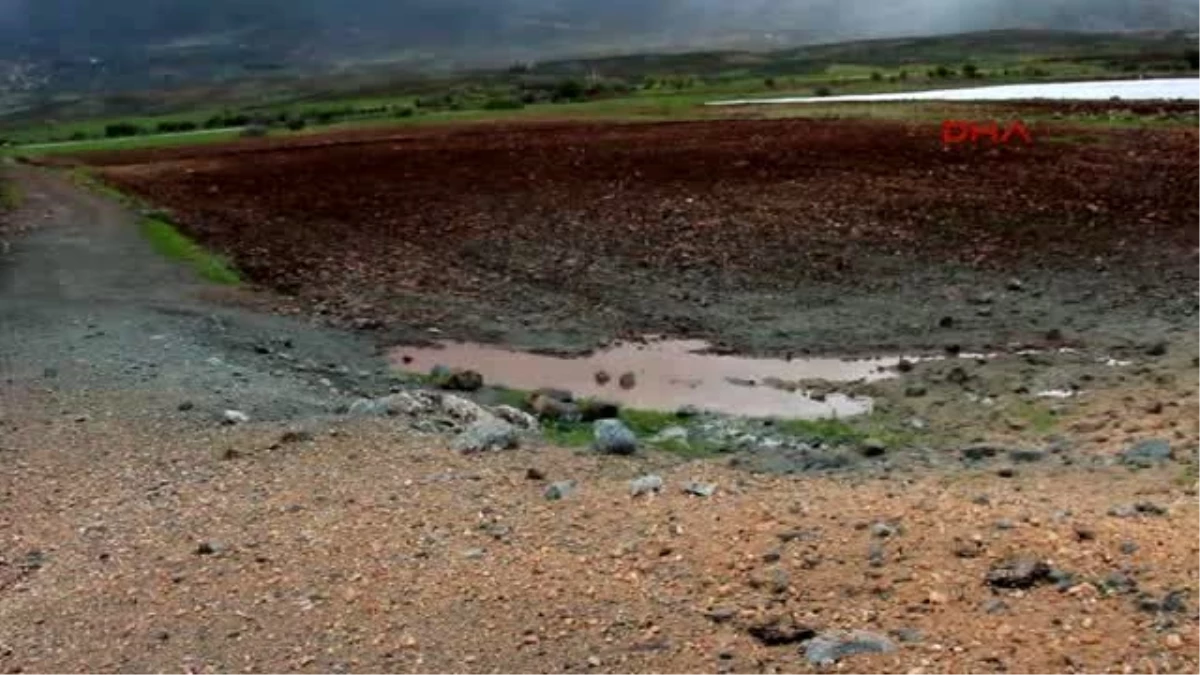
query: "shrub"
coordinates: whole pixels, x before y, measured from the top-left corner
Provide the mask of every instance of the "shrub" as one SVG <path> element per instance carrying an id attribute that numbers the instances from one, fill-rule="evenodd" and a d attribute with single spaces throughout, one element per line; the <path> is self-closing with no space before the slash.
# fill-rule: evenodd
<path id="1" fill-rule="evenodd" d="M 302 118 L 295 118 L 287 121 L 286 125 L 289 130 L 294 131 L 298 131 L 302 130 L 307 126 L 306 121 Z"/>
<path id="2" fill-rule="evenodd" d="M 572 79 L 567 79 L 559 82 L 554 89 L 554 100 L 559 101 L 574 101 L 582 98 L 585 90 L 583 84 L 576 80 Z"/>
<path id="3" fill-rule="evenodd" d="M 776 81 L 773 77 L 769 77 L 764 79 L 764 85 L 766 88 L 773 89 L 776 87 Z"/>
<path id="4" fill-rule="evenodd" d="M 138 125 L 127 122 L 121 122 L 119 123 L 110 124 L 105 127 L 105 136 L 109 138 L 116 138 L 134 136 L 143 133 L 143 129 Z"/>
<path id="5" fill-rule="evenodd" d="M 871 73 L 871 80 L 876 82 L 882 81 L 883 77 L 881 73 L 877 71 Z"/>
<path id="6" fill-rule="evenodd" d="M 965 77 L 973 79 L 979 77 L 979 72 L 977 66 L 971 63 L 963 64 L 962 72 Z"/>
<path id="7" fill-rule="evenodd" d="M 827 86 L 819 86 L 813 91 L 816 96 L 822 97 L 831 96 L 832 92 L 831 88 Z"/>
<path id="8" fill-rule="evenodd" d="M 947 78 L 951 77 L 955 75 L 955 71 L 952 69 L 950 69 L 943 65 L 939 65 L 934 72 L 936 77 L 941 78 Z"/>
<path id="9" fill-rule="evenodd" d="M 1194 49 L 1189 49 L 1185 51 L 1184 57 L 1188 64 L 1189 68 L 1194 70 L 1200 68 L 1200 50 Z"/>
<path id="10" fill-rule="evenodd" d="M 898 79 L 901 81 L 906 81 L 908 78 L 908 72 L 905 70 L 901 70 L 898 74 Z"/>
<path id="11" fill-rule="evenodd" d="M 406 118 L 411 117 L 416 113 L 412 107 L 402 107 L 397 109 L 394 116 L 401 118 Z"/>

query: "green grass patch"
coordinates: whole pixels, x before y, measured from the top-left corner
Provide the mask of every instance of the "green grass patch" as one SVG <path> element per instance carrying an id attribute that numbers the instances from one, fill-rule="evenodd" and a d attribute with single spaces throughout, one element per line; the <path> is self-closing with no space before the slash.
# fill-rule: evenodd
<path id="1" fill-rule="evenodd" d="M 239 285 L 243 280 L 225 257 L 211 253 L 175 228 L 172 224 L 155 218 L 144 218 L 141 223 L 141 232 L 158 253 L 170 259 L 186 263 L 195 269 L 202 278 L 215 283 L 225 285 Z"/>
<path id="2" fill-rule="evenodd" d="M 1011 410 L 1013 416 L 1027 424 L 1030 430 L 1037 433 L 1048 433 L 1057 427 L 1059 420 L 1057 416 L 1044 405 L 1033 403 L 1019 402 Z"/>
<path id="3" fill-rule="evenodd" d="M 821 441 L 827 443 L 844 443 L 857 442 L 868 438 L 868 433 L 841 419 L 831 418 L 812 420 L 797 419 L 781 420 L 776 422 L 776 428 L 783 433 L 812 441 Z"/>
<path id="4" fill-rule="evenodd" d="M 0 212 L 5 211 L 12 211 L 17 209 L 23 204 L 23 195 L 19 188 L 12 182 L 8 180 L 0 179 Z"/>

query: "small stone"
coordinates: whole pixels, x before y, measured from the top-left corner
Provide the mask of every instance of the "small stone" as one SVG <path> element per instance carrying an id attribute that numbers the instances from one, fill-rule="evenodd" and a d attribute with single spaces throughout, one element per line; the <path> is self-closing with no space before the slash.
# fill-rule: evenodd
<path id="1" fill-rule="evenodd" d="M 535 468 L 529 468 L 526 472 L 525 476 L 527 480 L 533 480 L 537 481 L 544 480 L 546 476 L 545 476 L 544 472 L 539 469 Z"/>
<path id="2" fill-rule="evenodd" d="M 1122 554 L 1130 555 L 1138 551 L 1139 547 L 1135 542 L 1127 541 L 1120 542 L 1119 549 Z"/>
<path id="3" fill-rule="evenodd" d="M 191 410 L 195 407 L 193 402 L 189 401 L 184 401 L 178 404 L 177 409 L 182 412 L 186 412 Z"/>
<path id="4" fill-rule="evenodd" d="M 779 549 L 772 549 L 762 554 L 762 559 L 764 562 L 771 563 L 778 562 L 781 558 L 781 553 Z"/>
<path id="5" fill-rule="evenodd" d="M 630 496 L 635 497 L 653 493 L 658 493 L 663 486 L 663 482 L 662 478 L 656 475 L 650 474 L 634 479 L 630 483 Z"/>
<path id="6" fill-rule="evenodd" d="M 929 593 L 928 600 L 929 604 L 936 605 L 943 605 L 949 602 L 949 597 L 944 593 L 937 591 L 932 591 Z"/>
<path id="7" fill-rule="evenodd" d="M 1015 477 L 1016 473 L 1015 469 L 1008 467 L 1004 467 L 997 470 L 997 476 L 1005 478 L 1010 478 Z"/>
<path id="8" fill-rule="evenodd" d="M 221 545 L 215 542 L 206 541 L 198 544 L 195 550 L 195 554 L 204 556 L 211 555 L 215 555 L 223 549 Z"/>
<path id="9" fill-rule="evenodd" d="M 1042 561 L 1026 558 L 1012 558 L 994 565 L 985 576 L 987 584 L 996 588 L 1006 588 L 1023 589 L 1051 581 L 1051 567 Z"/>
<path id="10" fill-rule="evenodd" d="M 896 647 L 887 637 L 866 631 L 834 632 L 822 634 L 809 640 L 805 649 L 805 657 L 811 665 L 826 666 L 853 655 L 886 653 L 894 651 Z"/>
<path id="11" fill-rule="evenodd" d="M 594 668 L 602 666 L 602 661 L 599 657 L 595 656 L 589 656 L 587 659 L 587 663 L 589 666 Z"/>
<path id="12" fill-rule="evenodd" d="M 717 607 L 707 611 L 706 616 L 715 623 L 724 623 L 732 619 L 737 616 L 738 610 L 733 607 Z"/>
<path id="13" fill-rule="evenodd" d="M 1015 463 L 1031 463 L 1043 461 L 1047 456 L 1047 452 L 1041 450 L 1027 449 L 1010 449 L 1008 453 L 1009 459 Z"/>
<path id="14" fill-rule="evenodd" d="M 939 319 L 938 325 L 942 328 L 949 328 L 953 327 L 954 323 L 954 318 L 950 316 L 944 316 Z"/>
<path id="15" fill-rule="evenodd" d="M 1006 289 L 1010 291 L 1019 291 L 1023 290 L 1024 286 L 1022 280 L 1018 278 L 1014 277 L 1009 279 L 1006 283 Z"/>
<path id="16" fill-rule="evenodd" d="M 576 489 L 576 482 L 572 480 L 554 482 L 547 487 L 544 492 L 544 497 L 548 500 L 554 501 L 563 499 L 574 493 Z"/>
<path id="17" fill-rule="evenodd" d="M 873 541 L 869 546 L 868 551 L 868 562 L 871 567 L 882 567 L 886 562 L 886 552 L 883 544 L 877 541 Z"/>
<path id="18" fill-rule="evenodd" d="M 814 637 L 816 633 L 812 628 L 796 623 L 792 616 L 771 618 L 748 627 L 749 634 L 762 644 L 768 646 L 776 646 L 801 643 Z"/>
<path id="19" fill-rule="evenodd" d="M 1095 531 L 1086 525 L 1075 525 L 1074 532 L 1078 541 L 1091 541 L 1095 539 Z"/>
<path id="20" fill-rule="evenodd" d="M 883 441 L 877 438 L 872 437 L 865 440 L 861 443 L 860 450 L 863 455 L 867 457 L 878 457 L 884 455 L 887 450 L 887 444 Z"/>
<path id="21" fill-rule="evenodd" d="M 484 557 L 486 553 L 484 549 L 478 548 L 473 548 L 467 550 L 463 552 L 463 557 L 468 559 L 475 560 L 480 559 Z"/>
<path id="22" fill-rule="evenodd" d="M 708 483 L 696 481 L 687 481 L 682 488 L 683 492 L 694 496 L 707 498 L 715 494 L 718 486 L 714 483 Z"/>
<path id="23" fill-rule="evenodd" d="M 594 376 L 595 381 L 599 386 L 604 386 L 611 381 L 611 375 L 605 371 L 601 370 L 596 372 Z"/>
<path id="24" fill-rule="evenodd" d="M 593 429 L 594 435 L 594 449 L 603 454 L 631 455 L 636 452 L 638 443 L 636 435 L 618 419 L 606 419 L 595 422 Z"/>
<path id="25" fill-rule="evenodd" d="M 281 435 L 279 441 L 283 444 L 292 444 L 311 441 L 315 438 L 311 431 L 301 429 L 287 430 Z"/>
<path id="26" fill-rule="evenodd" d="M 919 385 L 911 385 L 905 388 L 905 396 L 912 398 L 924 397 L 927 393 L 926 387 Z"/>
<path id="27" fill-rule="evenodd" d="M 626 372 L 619 376 L 618 383 L 621 388 L 626 390 L 633 389 L 636 385 L 637 380 L 635 374 L 632 372 Z"/>
<path id="28" fill-rule="evenodd" d="M 1178 649 L 1183 648 L 1184 642 L 1181 636 L 1172 632 L 1164 637 L 1164 642 L 1165 646 L 1171 649 Z"/>
<path id="29" fill-rule="evenodd" d="M 250 421 L 250 417 L 246 413 L 233 409 L 223 411 L 222 422 L 226 425 L 235 425 L 247 423 Z"/>
<path id="30" fill-rule="evenodd" d="M 870 529 L 873 536 L 880 538 L 886 538 L 891 537 L 897 534 L 897 528 L 885 522 L 877 522 L 872 524 Z"/>
<path id="31" fill-rule="evenodd" d="M 1145 353 L 1150 356 L 1161 356 L 1166 354 L 1168 350 L 1168 342 L 1159 340 L 1151 344 L 1146 348 Z"/>
<path id="32" fill-rule="evenodd" d="M 1006 611 L 1010 608 L 1004 601 L 998 598 L 992 598 L 981 604 L 981 609 L 988 614 L 998 614 Z"/>

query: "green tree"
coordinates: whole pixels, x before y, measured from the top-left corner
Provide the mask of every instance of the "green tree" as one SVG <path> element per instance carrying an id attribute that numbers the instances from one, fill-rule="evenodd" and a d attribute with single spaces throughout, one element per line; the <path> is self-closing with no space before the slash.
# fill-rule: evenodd
<path id="1" fill-rule="evenodd" d="M 962 72 L 965 77 L 973 79 L 978 77 L 979 73 L 978 69 L 976 65 L 971 63 L 963 64 Z"/>

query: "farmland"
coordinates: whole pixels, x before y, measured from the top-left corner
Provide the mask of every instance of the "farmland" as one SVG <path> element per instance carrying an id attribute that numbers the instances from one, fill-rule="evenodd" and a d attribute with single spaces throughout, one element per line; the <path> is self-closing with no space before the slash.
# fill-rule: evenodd
<path id="1" fill-rule="evenodd" d="M 345 325 L 366 319 L 387 326 L 393 339 L 411 339 L 434 327 L 453 337 L 574 351 L 634 333 L 674 333 L 720 341 L 750 352 L 779 353 L 798 340 L 814 351 L 891 347 L 994 346 L 1010 341 L 1038 342 L 1045 331 L 1075 322 L 1081 332 L 1110 322 L 1133 329 L 1146 293 L 1174 297 L 1194 266 L 1197 173 L 1195 131 L 1175 127 L 1108 130 L 1033 124 L 1033 146 L 942 148 L 936 124 L 885 120 L 747 120 L 640 125 L 553 124 L 378 130 L 326 137 L 84 156 L 112 185 L 172 211 L 182 227 L 203 244 L 229 257 L 253 281 L 285 294 L 285 304 Z M 1028 274 L 1046 278 L 1047 294 L 1015 298 L 1008 312 L 968 318 L 947 331 L 935 328 L 943 313 L 975 314 L 962 290 Z M 1079 293 L 1110 312 L 1064 312 L 1064 294 Z M 856 310 L 829 318 L 831 300 Z M 1167 301 L 1152 312 L 1176 312 L 1181 306 Z M 1096 272 L 1103 272 L 1103 296 L 1096 295 Z"/>

